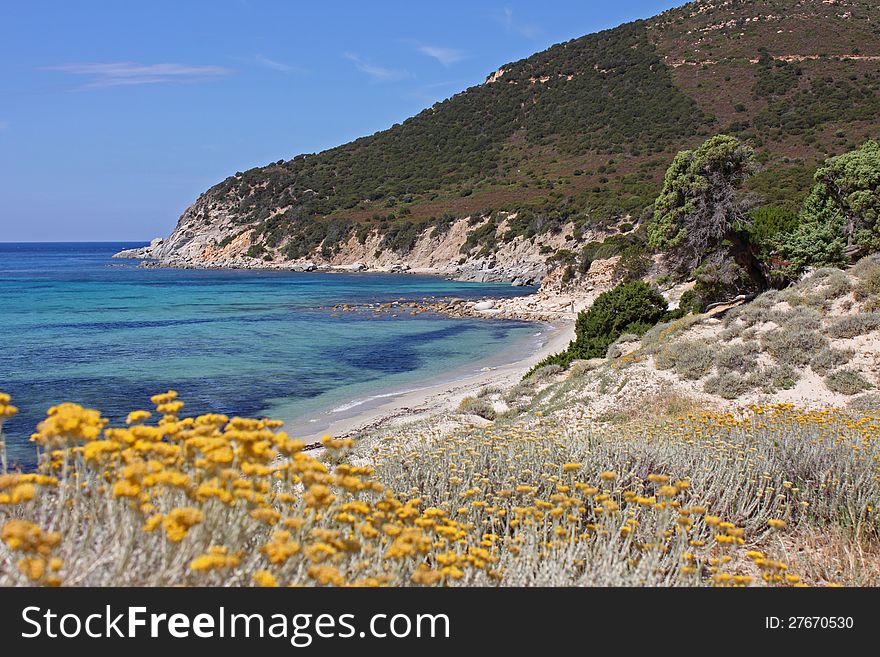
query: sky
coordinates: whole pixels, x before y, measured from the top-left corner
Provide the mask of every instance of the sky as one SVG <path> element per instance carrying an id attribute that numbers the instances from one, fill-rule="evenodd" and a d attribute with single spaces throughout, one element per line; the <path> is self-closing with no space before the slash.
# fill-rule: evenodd
<path id="1" fill-rule="evenodd" d="M 479 83 L 496 68 L 566 40 L 660 12 L 680 2 L 673 0 L 622 0 L 610 3 L 576 0 L 397 2 L 226 0 L 144 0 L 131 2 L 0 0 L 0 241 L 142 241 L 169 234 L 181 213 L 207 188 L 236 172 L 303 153 L 317 152 L 388 127 L 453 94 Z"/>

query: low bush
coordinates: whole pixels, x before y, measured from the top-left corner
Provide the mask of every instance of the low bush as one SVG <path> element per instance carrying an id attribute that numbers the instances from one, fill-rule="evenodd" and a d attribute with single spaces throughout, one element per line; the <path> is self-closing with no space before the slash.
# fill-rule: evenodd
<path id="1" fill-rule="evenodd" d="M 527 378 L 533 381 L 538 382 L 546 381 L 563 371 L 564 368 L 558 364 L 549 364 L 535 369 Z"/>
<path id="2" fill-rule="evenodd" d="M 821 327 L 822 317 L 817 309 L 807 306 L 798 306 L 787 311 L 783 310 L 777 310 L 771 311 L 767 314 L 766 318 L 786 330 L 793 331 L 815 331 Z"/>
<path id="3" fill-rule="evenodd" d="M 601 361 L 597 359 L 591 359 L 589 360 L 577 360 L 572 363 L 569 368 L 569 378 L 574 378 L 581 377 L 594 370 L 598 367 Z"/>
<path id="4" fill-rule="evenodd" d="M 850 349 L 839 349 L 829 346 L 824 348 L 813 356 L 809 364 L 811 369 L 820 376 L 824 376 L 828 374 L 833 370 L 846 364 L 853 358 L 854 351 Z"/>
<path id="5" fill-rule="evenodd" d="M 825 377 L 825 383 L 829 390 L 846 395 L 854 395 L 874 387 L 872 384 L 865 379 L 855 370 L 839 370 Z"/>
<path id="6" fill-rule="evenodd" d="M 716 395 L 726 399 L 735 399 L 755 388 L 755 381 L 750 377 L 742 375 L 736 372 L 720 372 L 706 380 L 703 386 L 704 391 L 710 394 Z"/>
<path id="7" fill-rule="evenodd" d="M 488 420 L 495 420 L 497 415 L 492 403 L 485 399 L 479 399 L 472 397 L 465 397 L 460 403 L 458 409 L 459 413 L 476 415 Z"/>
<path id="8" fill-rule="evenodd" d="M 856 281 L 853 287 L 853 292 L 856 299 L 862 301 L 871 296 L 875 296 L 880 295 L 880 255 L 875 255 L 861 259 L 852 269 L 852 274 L 856 277 Z"/>
<path id="9" fill-rule="evenodd" d="M 776 365 L 765 369 L 758 375 L 763 382 L 763 387 L 766 392 L 771 393 L 780 390 L 787 390 L 793 388 L 801 377 L 801 372 L 789 365 Z"/>
<path id="10" fill-rule="evenodd" d="M 703 341 L 681 341 L 669 345 L 667 357 L 673 360 L 673 368 L 679 376 L 687 380 L 698 380 L 710 372 L 714 364 L 713 348 Z"/>
<path id="11" fill-rule="evenodd" d="M 479 390 L 477 394 L 477 398 L 483 399 L 503 392 L 503 389 L 498 386 L 485 386 Z"/>
<path id="12" fill-rule="evenodd" d="M 620 357 L 625 353 L 622 345 L 631 344 L 640 341 L 640 336 L 633 333 L 624 333 L 611 345 L 610 345 L 606 354 L 606 358 L 611 359 L 615 359 Z"/>
<path id="13" fill-rule="evenodd" d="M 779 364 L 802 367 L 808 365 L 813 356 L 827 346 L 829 340 L 816 331 L 799 329 L 795 330 L 781 330 L 777 329 L 763 334 L 761 338 L 762 345 Z"/>
<path id="14" fill-rule="evenodd" d="M 880 312 L 872 312 L 868 313 L 862 313 L 842 317 L 832 322 L 828 328 L 828 334 L 834 338 L 853 338 L 880 329 Z"/>
<path id="15" fill-rule="evenodd" d="M 746 343 L 729 345 L 720 349 L 715 356 L 715 364 L 720 372 L 733 371 L 746 374 L 752 371 L 756 368 L 758 355 L 761 351 L 756 343 Z"/>
<path id="16" fill-rule="evenodd" d="M 866 393 L 854 397 L 848 402 L 847 407 L 851 410 L 860 413 L 876 413 L 880 412 L 880 394 L 876 393 Z"/>

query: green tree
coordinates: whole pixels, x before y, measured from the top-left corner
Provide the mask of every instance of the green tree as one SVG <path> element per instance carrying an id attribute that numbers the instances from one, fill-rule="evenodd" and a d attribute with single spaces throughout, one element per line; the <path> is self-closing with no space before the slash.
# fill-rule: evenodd
<path id="1" fill-rule="evenodd" d="M 817 169 L 814 178 L 815 184 L 805 202 L 801 217 L 803 223 L 840 223 L 847 252 L 856 255 L 880 250 L 880 156 L 880 142 L 870 139 L 858 149 L 829 159 Z"/>
<path id="2" fill-rule="evenodd" d="M 688 274 L 699 265 L 707 255 L 716 251 L 726 242 L 740 242 L 735 233 L 737 226 L 748 223 L 747 208 L 739 198 L 738 190 L 754 169 L 753 151 L 733 136 L 718 135 L 709 139 L 695 150 L 678 152 L 666 173 L 662 190 L 655 202 L 654 217 L 648 227 L 649 243 L 653 248 L 665 251 L 681 270 Z"/>

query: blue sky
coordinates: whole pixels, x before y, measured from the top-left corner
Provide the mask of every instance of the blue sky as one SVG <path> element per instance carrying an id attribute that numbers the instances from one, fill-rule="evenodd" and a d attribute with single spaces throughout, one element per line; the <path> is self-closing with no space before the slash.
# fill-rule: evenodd
<path id="1" fill-rule="evenodd" d="M 571 38 L 655 14 L 678 3 L 673 0 L 500 2 L 333 2 L 248 0 L 105 2 L 2 1 L 0 9 L 0 241 L 144 240 L 170 232 L 181 212 L 205 189 L 235 172 L 304 152 L 316 152 L 385 128 L 450 95 L 478 83 L 499 66 Z"/>

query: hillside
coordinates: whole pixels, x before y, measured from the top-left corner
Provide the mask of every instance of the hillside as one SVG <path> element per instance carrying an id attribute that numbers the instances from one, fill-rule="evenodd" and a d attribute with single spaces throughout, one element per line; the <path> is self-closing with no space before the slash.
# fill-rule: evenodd
<path id="1" fill-rule="evenodd" d="M 302 155 L 236 174 L 208 190 L 183 214 L 172 236 L 140 254 L 184 266 L 289 266 L 294 263 L 364 264 L 369 267 L 401 266 L 484 279 L 539 279 L 553 263 L 546 262 L 562 249 L 572 250 L 621 232 L 628 233 L 611 251 L 642 245 L 638 227 L 645 221 L 672 155 L 722 131 L 737 136 L 755 149 L 762 169 L 747 185 L 764 203 L 791 209 L 801 204 L 817 162 L 847 150 L 877 132 L 879 117 L 880 6 L 854 0 L 697 1 L 654 17 L 559 44 L 526 59 L 501 66 L 482 83 L 386 130 L 318 154 Z"/>

